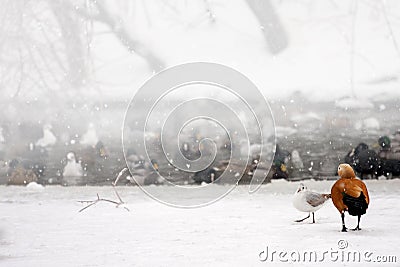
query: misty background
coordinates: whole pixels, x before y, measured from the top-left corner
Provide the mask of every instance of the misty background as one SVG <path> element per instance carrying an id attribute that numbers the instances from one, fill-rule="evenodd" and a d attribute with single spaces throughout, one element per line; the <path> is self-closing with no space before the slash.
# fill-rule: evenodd
<path id="1" fill-rule="evenodd" d="M 276 126 L 277 143 L 288 151 L 298 150 L 305 166 L 301 177 L 321 177 L 333 175 L 337 165 L 351 148 L 362 142 L 373 145 L 381 135 L 389 135 L 399 128 L 400 96 L 399 84 L 400 54 L 398 43 L 400 36 L 400 3 L 396 1 L 355 0 L 351 1 L 261 0 L 208 1 L 204 0 L 186 1 L 134 0 L 128 1 L 2 0 L 0 35 L 0 82 L 2 115 L 0 119 L 1 183 L 6 183 L 12 159 L 37 161 L 45 165 L 43 183 L 60 183 L 68 152 L 73 151 L 78 159 L 86 164 L 89 179 L 83 183 L 107 184 L 125 165 L 121 144 L 122 126 L 125 112 L 130 100 L 141 85 L 154 74 L 168 67 L 187 62 L 202 61 L 224 64 L 241 72 L 254 82 L 270 103 Z M 48 125 L 56 140 L 47 146 L 38 144 Z M 176 102 L 184 98 L 185 94 L 176 96 Z M 105 155 L 95 153 L 104 147 Z M 100 140 L 103 147 L 95 147 Z M 235 100 L 225 99 L 233 104 Z"/>

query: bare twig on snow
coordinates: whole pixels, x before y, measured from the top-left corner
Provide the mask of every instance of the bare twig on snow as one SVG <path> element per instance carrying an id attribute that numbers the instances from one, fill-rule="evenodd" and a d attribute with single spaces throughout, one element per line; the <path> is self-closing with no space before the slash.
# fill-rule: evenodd
<path id="1" fill-rule="evenodd" d="M 112 182 L 112 185 L 115 193 L 118 199 L 118 201 L 115 201 L 103 198 L 100 198 L 99 194 L 97 192 L 97 199 L 95 200 L 91 200 L 87 201 L 87 200 L 77 202 L 82 203 L 88 204 L 86 206 L 79 210 L 79 212 L 81 212 L 94 205 L 100 202 L 108 202 L 116 205 L 117 208 L 121 206 L 123 206 L 124 209 L 128 211 L 131 211 L 125 206 L 124 205 L 125 203 L 120 196 L 116 189 L 116 186 L 120 178 L 128 169 L 127 168 L 123 168 L 119 173 L 114 182 Z"/>

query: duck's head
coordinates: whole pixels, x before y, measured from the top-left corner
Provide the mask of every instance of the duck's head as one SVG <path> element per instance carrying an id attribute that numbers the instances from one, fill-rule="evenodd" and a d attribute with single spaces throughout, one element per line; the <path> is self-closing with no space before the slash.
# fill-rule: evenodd
<path id="1" fill-rule="evenodd" d="M 348 179 L 355 178 L 355 174 L 353 168 L 348 164 L 340 164 L 338 167 L 338 173 L 341 178 L 346 178 Z"/>
<path id="2" fill-rule="evenodd" d="M 154 170 L 158 171 L 159 167 L 159 166 L 156 160 L 154 159 L 152 159 L 151 161 L 152 167 L 153 165 Z"/>

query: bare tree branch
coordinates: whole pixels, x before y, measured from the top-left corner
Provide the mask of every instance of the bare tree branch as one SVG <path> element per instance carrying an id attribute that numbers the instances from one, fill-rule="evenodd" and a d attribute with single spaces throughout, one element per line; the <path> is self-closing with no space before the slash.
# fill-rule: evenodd
<path id="1" fill-rule="evenodd" d="M 131 34 L 123 24 L 121 20 L 110 12 L 108 8 L 104 5 L 104 1 L 92 1 L 97 9 L 98 13 L 94 14 L 86 11 L 81 8 L 75 9 L 78 14 L 87 19 L 91 20 L 95 20 L 103 23 L 109 26 L 110 28 L 123 45 L 130 51 L 144 58 L 147 62 L 150 68 L 153 72 L 157 72 L 166 67 L 163 61 L 138 40 L 134 38 Z"/>
<path id="2" fill-rule="evenodd" d="M 390 22 L 387 14 L 385 2 L 382 0 L 380 1 L 382 9 L 386 24 L 390 34 L 393 44 L 398 56 L 399 56 L 400 59 L 400 50 L 395 36 Z"/>
<path id="3" fill-rule="evenodd" d="M 119 173 L 114 182 L 112 182 L 113 189 L 118 199 L 118 201 L 115 201 L 103 198 L 100 198 L 99 194 L 97 192 L 97 198 L 96 200 L 92 200 L 86 201 L 88 200 L 78 201 L 80 203 L 88 204 L 77 212 L 81 212 L 94 205 L 95 205 L 100 202 L 108 202 L 116 205 L 117 208 L 121 206 L 123 206 L 124 209 L 128 211 L 131 211 L 125 206 L 124 205 L 125 203 L 120 196 L 117 190 L 116 191 L 116 186 L 121 177 L 128 169 L 127 168 L 123 168 Z"/>
<path id="4" fill-rule="evenodd" d="M 213 11 L 209 2 L 209 0 L 203 0 L 206 10 L 206 14 L 207 14 L 209 18 L 211 23 L 215 23 L 216 19 L 216 17 Z"/>
<path id="5" fill-rule="evenodd" d="M 117 207 L 122 204 L 124 204 L 119 202 L 118 202 L 102 198 L 99 197 L 99 194 L 97 194 L 97 199 L 93 201 L 77 201 L 80 203 L 89 203 L 88 205 L 78 211 L 81 212 L 90 207 L 96 204 L 101 201 L 109 202 L 117 205 Z M 124 207 L 126 209 L 129 211 L 128 208 Z"/>
<path id="6" fill-rule="evenodd" d="M 62 62 L 62 60 L 55 49 L 55 47 L 53 43 L 51 41 L 46 31 L 42 28 L 41 30 L 43 35 L 50 46 L 50 51 L 53 56 L 54 59 L 62 71 L 66 72 L 67 70 L 67 69 Z"/>
<path id="7" fill-rule="evenodd" d="M 18 96 L 21 90 L 23 81 L 25 76 L 24 75 L 24 63 L 22 58 L 22 54 L 20 46 L 18 48 L 19 61 L 20 67 L 20 78 L 17 87 L 16 91 L 12 97 L 13 98 L 14 98 Z"/>
<path id="8" fill-rule="evenodd" d="M 48 91 L 51 91 L 50 87 L 47 83 L 43 73 L 42 72 L 40 68 L 37 64 L 31 48 L 29 45 L 25 44 L 26 49 L 31 59 L 31 61 L 34 67 L 40 78 L 40 82 L 42 86 L 46 87 Z"/>

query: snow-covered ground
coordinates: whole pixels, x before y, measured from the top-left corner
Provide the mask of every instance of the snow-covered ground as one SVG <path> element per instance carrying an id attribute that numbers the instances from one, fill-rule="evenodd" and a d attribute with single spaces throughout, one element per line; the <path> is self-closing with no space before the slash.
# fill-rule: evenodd
<path id="1" fill-rule="evenodd" d="M 108 203 L 100 203 L 78 214 L 78 210 L 83 207 L 77 200 L 95 199 L 98 192 L 103 197 L 114 199 L 112 187 L 69 187 L 49 186 L 44 188 L 0 186 L 0 266 L 208 266 L 249 266 L 288 265 L 299 255 L 315 251 L 320 261 L 326 250 L 323 263 L 330 266 L 344 265 L 349 266 L 354 263 L 342 263 L 342 253 L 361 253 L 361 263 L 357 266 L 399 266 L 400 255 L 397 249 L 400 239 L 398 202 L 400 198 L 400 179 L 384 181 L 366 180 L 371 196 L 371 205 L 361 222 L 362 231 L 342 233 L 339 214 L 330 201 L 316 213 L 316 224 L 293 222 L 306 215 L 295 210 L 291 203 L 292 195 L 298 186 L 297 182 L 276 181 L 261 188 L 257 193 L 249 195 L 247 186 L 240 186 L 219 202 L 199 209 L 181 209 L 169 207 L 152 200 L 137 187 L 118 187 L 119 191 L 131 211 L 127 212 Z M 328 193 L 333 181 L 308 181 L 303 181 L 310 189 Z M 379 256 L 396 256 L 397 263 L 381 263 L 373 262 Z M 169 194 L 176 193 L 174 187 L 161 186 L 157 189 Z M 353 227 L 357 224 L 354 217 L 347 216 L 347 227 Z M 307 260 L 293 266 L 311 266 Z M 281 264 L 278 255 L 282 252 L 288 252 L 281 255 L 281 259 L 289 261 Z M 260 261 L 265 258 L 267 246 L 269 255 L 266 261 Z M 365 262 L 365 252 L 371 262 Z M 276 252 L 271 263 L 272 251 Z M 317 266 L 322 262 L 311 264 Z"/>

